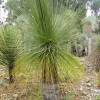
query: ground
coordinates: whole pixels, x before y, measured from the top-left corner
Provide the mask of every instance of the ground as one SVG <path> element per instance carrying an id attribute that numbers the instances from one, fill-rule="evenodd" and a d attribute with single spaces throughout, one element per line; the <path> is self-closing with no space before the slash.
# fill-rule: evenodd
<path id="1" fill-rule="evenodd" d="M 83 62 L 85 66 L 86 64 L 85 76 L 74 89 L 74 91 L 77 96 L 77 100 L 100 100 L 100 98 L 98 98 L 100 95 L 100 90 L 97 86 L 97 74 L 94 70 L 93 67 L 89 66 L 89 62 L 87 62 L 84 58 L 80 59 L 82 60 L 82 64 Z"/>
<path id="2" fill-rule="evenodd" d="M 80 98 L 80 100 L 96 100 L 96 98 L 100 95 L 100 91 L 97 87 L 97 86 L 96 82 L 97 84 L 96 80 L 97 76 L 96 78 L 96 73 L 92 70 L 91 69 L 93 68 L 88 68 L 86 72 L 86 75 L 84 79 L 80 81 L 79 85 L 77 87 L 75 90 L 76 90 L 76 92 Z M 100 100 L 99 98 L 98 100 Z"/>
<path id="3" fill-rule="evenodd" d="M 2 67 L 0 67 L 0 100 L 27 100 L 27 98 L 30 98 L 30 100 L 42 100 L 42 98 L 40 94 L 40 89 L 39 89 L 37 84 L 28 83 L 26 84 L 22 84 L 23 82 L 20 84 L 19 85 L 20 78 L 19 81 L 16 81 L 15 84 L 11 85 L 9 85 L 8 80 L 6 74 L 6 70 L 7 72 L 6 68 Z M 86 66 L 85 75 L 80 82 L 73 87 L 71 91 L 69 90 L 67 90 L 65 98 L 65 100 L 100 100 L 99 95 L 100 97 L 100 89 L 97 88 L 97 84 L 96 80 L 97 76 L 96 72 L 94 71 L 92 67 L 88 66 Z M 81 62 L 85 64 L 86 65 L 87 65 L 83 57 Z M 64 88 L 68 89 L 65 87 L 64 87 Z M 34 91 L 36 92 L 31 92 Z M 39 98 L 34 98 L 37 97 Z M 31 96 L 32 95 L 34 96 Z"/>

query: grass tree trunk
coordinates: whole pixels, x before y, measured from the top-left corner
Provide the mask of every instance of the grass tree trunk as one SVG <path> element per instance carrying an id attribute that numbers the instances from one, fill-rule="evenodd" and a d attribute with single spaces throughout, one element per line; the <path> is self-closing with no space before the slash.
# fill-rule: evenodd
<path id="1" fill-rule="evenodd" d="M 91 54 L 92 46 L 92 39 L 90 37 L 88 40 L 88 56 L 92 55 Z"/>
<path id="2" fill-rule="evenodd" d="M 42 88 L 43 100 L 61 100 L 60 97 L 60 95 L 58 87 L 58 73 L 57 66 L 54 64 L 50 64 L 52 65 L 46 64 L 48 63 L 44 61 L 44 65 L 43 63 L 44 66 L 42 68 Z"/>
<path id="3" fill-rule="evenodd" d="M 13 64 L 9 66 L 9 81 L 10 85 L 12 83 L 14 83 L 14 78 L 13 71 L 14 65 Z"/>

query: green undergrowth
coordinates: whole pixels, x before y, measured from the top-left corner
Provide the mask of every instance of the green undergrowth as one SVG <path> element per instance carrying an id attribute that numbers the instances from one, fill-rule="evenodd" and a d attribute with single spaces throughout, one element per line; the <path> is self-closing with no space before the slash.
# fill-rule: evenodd
<path id="1" fill-rule="evenodd" d="M 96 97 L 96 100 L 100 100 L 100 95 Z"/>

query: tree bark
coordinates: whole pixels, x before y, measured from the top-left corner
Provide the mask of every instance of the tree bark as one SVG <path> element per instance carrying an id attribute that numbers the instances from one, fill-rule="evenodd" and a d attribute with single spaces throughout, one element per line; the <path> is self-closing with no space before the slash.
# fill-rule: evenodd
<path id="1" fill-rule="evenodd" d="M 46 60 L 43 65 L 45 65 L 41 68 L 43 68 L 42 71 L 42 87 L 41 85 L 42 90 L 43 100 L 61 100 L 60 97 L 60 93 L 58 85 L 58 73 L 57 66 L 55 65 L 56 64 L 47 66 L 48 64 L 46 62 Z"/>
<path id="2" fill-rule="evenodd" d="M 91 54 L 92 46 L 91 48 L 92 43 L 92 39 L 90 38 L 88 38 L 88 56 L 92 55 Z"/>
<path id="3" fill-rule="evenodd" d="M 100 90 L 100 70 L 97 74 L 97 86 Z"/>
<path id="4" fill-rule="evenodd" d="M 42 87 L 41 85 L 42 88 L 43 100 L 61 100 L 60 92 L 57 84 L 48 84 L 42 83 Z"/>
<path id="5" fill-rule="evenodd" d="M 12 83 L 14 83 L 14 79 L 13 70 L 13 65 L 10 65 L 9 68 L 9 81 L 10 85 Z"/>

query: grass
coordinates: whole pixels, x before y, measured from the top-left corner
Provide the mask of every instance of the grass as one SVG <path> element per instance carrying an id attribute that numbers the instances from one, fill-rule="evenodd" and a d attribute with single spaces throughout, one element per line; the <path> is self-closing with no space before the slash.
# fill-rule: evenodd
<path id="1" fill-rule="evenodd" d="M 100 95 L 96 97 L 96 100 L 100 100 Z"/>

